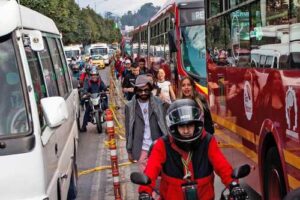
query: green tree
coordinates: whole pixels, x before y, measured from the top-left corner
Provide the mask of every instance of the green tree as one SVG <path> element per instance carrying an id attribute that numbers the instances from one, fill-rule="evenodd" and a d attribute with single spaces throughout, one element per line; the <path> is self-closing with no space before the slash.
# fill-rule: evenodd
<path id="1" fill-rule="evenodd" d="M 121 41 L 121 35 L 120 30 L 114 28 L 114 21 L 106 19 L 94 12 L 94 10 L 89 7 L 81 9 L 79 7 L 74 0 L 21 0 L 21 4 L 32 9 L 37 11 L 45 15 L 54 20 L 59 30 L 63 36 L 63 41 L 65 45 L 77 43 L 81 43 L 85 45 L 96 42 L 102 42 Z"/>

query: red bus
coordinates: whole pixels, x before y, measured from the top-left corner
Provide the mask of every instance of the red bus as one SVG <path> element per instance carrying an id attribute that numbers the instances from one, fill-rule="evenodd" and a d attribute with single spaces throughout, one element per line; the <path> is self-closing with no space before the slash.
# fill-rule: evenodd
<path id="1" fill-rule="evenodd" d="M 217 129 L 216 134 L 221 141 L 230 144 L 224 150 L 227 157 L 234 166 L 246 163 L 253 165 L 253 172 L 244 180 L 265 200 L 281 199 L 287 192 L 300 187 L 300 143 L 299 139 L 300 127 L 300 118 L 298 108 L 300 108 L 300 4 L 295 1 L 282 1 L 264 0 L 250 1 L 206 0 L 206 38 L 209 102 L 211 109 L 213 120 L 224 129 Z"/>
<path id="2" fill-rule="evenodd" d="M 200 92 L 207 95 L 207 81 L 205 35 L 205 16 L 204 1 L 194 0 L 169 0 L 156 15 L 151 18 L 150 21 L 138 27 L 130 33 L 132 40 L 133 54 L 134 58 L 139 58 L 144 57 L 147 61 L 147 66 L 149 70 L 155 62 L 160 62 L 166 71 L 166 78 L 170 80 L 176 89 L 180 77 L 188 75 L 194 77 Z"/>
<path id="3" fill-rule="evenodd" d="M 122 39 L 120 44 L 121 56 L 123 57 L 127 57 L 132 55 L 131 39 L 132 38 L 124 35 L 123 34 Z"/>

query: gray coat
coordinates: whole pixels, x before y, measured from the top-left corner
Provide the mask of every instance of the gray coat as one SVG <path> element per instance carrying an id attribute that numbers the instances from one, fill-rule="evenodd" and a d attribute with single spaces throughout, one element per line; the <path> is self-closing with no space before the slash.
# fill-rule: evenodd
<path id="1" fill-rule="evenodd" d="M 145 125 L 143 115 L 140 107 L 134 95 L 131 101 L 128 102 L 125 107 L 125 117 L 126 139 L 126 148 L 128 153 L 131 153 L 134 160 L 138 160 L 141 154 L 144 135 L 144 127 Z M 167 134 L 167 128 L 165 122 L 165 113 L 163 107 L 162 101 L 158 98 L 152 95 L 151 94 L 149 104 L 149 120 L 151 135 L 153 141 L 157 139 L 163 135 Z"/>

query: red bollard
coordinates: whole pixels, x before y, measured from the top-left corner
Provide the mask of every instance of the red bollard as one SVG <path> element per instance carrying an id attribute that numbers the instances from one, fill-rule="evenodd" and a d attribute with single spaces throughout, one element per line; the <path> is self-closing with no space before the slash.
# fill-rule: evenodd
<path id="1" fill-rule="evenodd" d="M 121 196 L 120 183 L 119 173 L 118 166 L 118 162 L 116 145 L 115 138 L 115 132 L 114 128 L 113 115 L 112 111 L 109 109 L 107 109 L 106 112 L 106 133 L 108 134 L 109 140 L 109 145 L 111 161 L 112 172 L 113 180 L 114 192 L 115 196 L 115 200 L 122 200 Z"/>

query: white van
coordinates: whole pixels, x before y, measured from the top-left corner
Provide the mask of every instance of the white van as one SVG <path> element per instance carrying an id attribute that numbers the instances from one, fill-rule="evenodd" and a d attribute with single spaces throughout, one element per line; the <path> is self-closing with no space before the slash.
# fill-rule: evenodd
<path id="1" fill-rule="evenodd" d="M 82 45 L 71 45 L 69 46 L 64 46 L 64 51 L 68 62 L 70 62 L 72 57 L 76 58 L 77 60 L 81 60 L 81 49 Z"/>
<path id="2" fill-rule="evenodd" d="M 45 200 L 70 199 L 76 196 L 77 175 L 76 162 L 76 152 L 78 140 L 78 130 L 76 121 L 78 100 L 77 90 L 73 90 L 59 31 L 53 21 L 40 13 L 18 5 L 15 0 L 0 1 L 0 120 L 0 200 Z"/>
<path id="3" fill-rule="evenodd" d="M 299 68 L 300 58 L 300 41 L 296 40 L 289 43 L 271 44 L 266 45 L 262 45 L 258 48 L 260 49 L 255 49 L 251 50 L 251 66 L 253 67 L 266 68 L 281 69 L 286 68 L 293 69 L 297 69 Z"/>
<path id="4" fill-rule="evenodd" d="M 105 65 L 108 65 L 109 63 L 109 48 L 107 44 L 105 43 L 98 43 L 94 44 L 91 44 L 88 48 L 88 54 L 93 57 L 94 56 L 99 56 L 99 54 L 102 58 L 103 57 Z"/>

